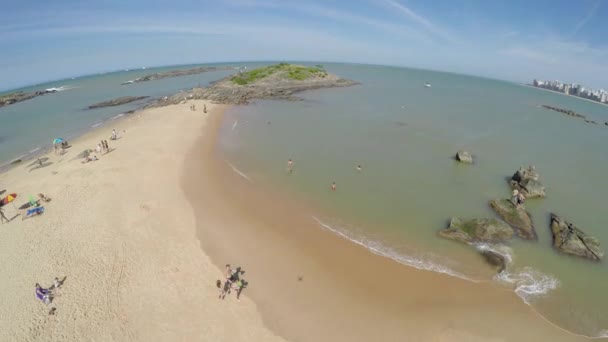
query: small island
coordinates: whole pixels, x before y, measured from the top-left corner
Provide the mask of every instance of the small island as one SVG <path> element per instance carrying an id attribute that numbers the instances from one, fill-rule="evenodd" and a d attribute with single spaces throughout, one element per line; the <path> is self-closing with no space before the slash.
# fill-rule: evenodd
<path id="1" fill-rule="evenodd" d="M 234 67 L 198 67 L 193 69 L 181 70 L 174 70 L 165 72 L 149 74 L 138 78 L 134 80 L 123 82 L 122 85 L 126 85 L 130 84 L 155 80 L 166 78 L 185 76 L 189 75 L 193 75 L 208 72 L 217 71 L 234 70 Z"/>
<path id="2" fill-rule="evenodd" d="M 166 98 L 150 106 L 161 106 L 179 103 L 189 99 L 205 99 L 221 104 L 244 105 L 255 99 L 279 99 L 296 101 L 301 100 L 293 95 L 298 92 L 315 89 L 352 86 L 358 84 L 357 82 L 339 77 L 326 71 L 323 67 L 319 65 L 312 67 L 283 63 L 260 68 L 230 76 L 215 82 L 209 88 L 195 88 L 187 92 L 182 92 Z"/>

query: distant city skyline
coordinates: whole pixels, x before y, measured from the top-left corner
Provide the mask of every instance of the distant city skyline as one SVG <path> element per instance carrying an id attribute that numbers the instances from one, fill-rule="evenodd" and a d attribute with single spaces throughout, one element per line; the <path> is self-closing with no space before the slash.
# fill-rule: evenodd
<path id="1" fill-rule="evenodd" d="M 0 17 L 0 91 L 48 81 L 129 68 L 213 62 L 291 60 L 380 64 L 445 71 L 526 83 L 532 74 L 544 79 L 575 79 L 594 88 L 604 87 L 608 73 L 608 20 L 608 5 L 598 0 L 564 1 L 539 0 L 532 2 L 522 0 L 470 1 L 359 0 L 295 1 L 291 0 L 157 1 L 125 1 L 81 2 L 73 0 L 59 0 L 51 2 L 10 2 L 4 5 Z"/>
<path id="2" fill-rule="evenodd" d="M 553 81 L 533 79 L 532 86 L 536 87 L 550 90 L 591 100 L 603 103 L 608 103 L 608 91 L 602 88 L 598 89 L 587 87 L 581 84 L 575 83 L 565 83 L 558 80 Z"/>

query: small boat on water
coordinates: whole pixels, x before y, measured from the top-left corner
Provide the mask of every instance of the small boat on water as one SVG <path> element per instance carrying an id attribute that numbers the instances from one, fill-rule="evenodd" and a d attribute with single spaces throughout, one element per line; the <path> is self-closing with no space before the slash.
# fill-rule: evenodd
<path id="1" fill-rule="evenodd" d="M 431 86 L 431 84 L 427 82 L 427 83 L 424 84 L 425 87 L 430 88 Z"/>

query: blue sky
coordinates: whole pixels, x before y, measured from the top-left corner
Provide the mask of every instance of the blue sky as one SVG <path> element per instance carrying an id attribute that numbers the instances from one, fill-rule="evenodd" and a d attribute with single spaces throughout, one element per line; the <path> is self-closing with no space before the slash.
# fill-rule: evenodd
<path id="1" fill-rule="evenodd" d="M 68 77 L 134 67 L 226 61 L 277 60 L 343 61 L 348 62 L 396 65 L 447 71 L 525 82 L 535 77 L 581 83 L 593 87 L 608 88 L 608 0 L 494 0 L 486 1 L 464 0 L 429 1 L 415 0 L 325 0 L 303 1 L 281 0 L 172 1 L 110 0 L 97 1 L 69 0 L 37 1 L 21 0 L 3 4 L 0 19 L 0 90 Z"/>

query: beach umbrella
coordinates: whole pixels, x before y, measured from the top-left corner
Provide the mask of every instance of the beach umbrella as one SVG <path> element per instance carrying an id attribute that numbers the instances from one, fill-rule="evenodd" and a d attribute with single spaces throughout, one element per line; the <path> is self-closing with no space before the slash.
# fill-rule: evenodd
<path id="1" fill-rule="evenodd" d="M 58 144 L 64 142 L 64 139 L 60 138 L 55 138 L 53 141 L 54 146 L 56 144 Z"/>

